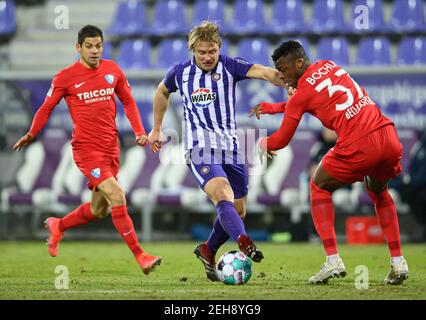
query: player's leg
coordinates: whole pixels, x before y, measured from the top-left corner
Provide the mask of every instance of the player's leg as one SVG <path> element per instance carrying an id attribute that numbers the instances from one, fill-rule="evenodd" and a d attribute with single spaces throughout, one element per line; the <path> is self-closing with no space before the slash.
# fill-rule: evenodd
<path id="1" fill-rule="evenodd" d="M 151 256 L 144 252 L 139 243 L 132 220 L 127 211 L 126 198 L 124 192 L 118 182 L 114 177 L 110 177 L 98 184 L 97 189 L 101 192 L 111 209 L 111 214 L 114 226 L 137 260 L 144 273 L 147 274 L 154 269 L 157 265 L 161 263 L 161 257 L 157 256 Z"/>
<path id="2" fill-rule="evenodd" d="M 108 205 L 102 194 L 99 192 L 92 191 L 92 198 L 90 203 L 86 202 L 62 218 L 62 219 L 51 217 L 45 220 L 45 225 L 49 232 L 48 247 L 49 253 L 53 258 L 57 255 L 59 243 L 62 238 L 65 231 L 88 223 L 97 219 L 105 217 L 108 212 Z"/>
<path id="3" fill-rule="evenodd" d="M 320 271 L 308 280 L 312 283 L 326 283 L 330 277 L 342 277 L 346 276 L 346 272 L 345 267 L 338 253 L 334 224 L 335 215 L 332 200 L 332 192 L 346 184 L 331 177 L 324 168 L 321 160 L 310 182 L 310 202 L 312 218 L 317 232 L 321 239 L 327 255 L 326 261 L 321 268 Z"/>
<path id="4" fill-rule="evenodd" d="M 407 263 L 402 255 L 399 225 L 395 204 L 388 190 L 388 181 L 377 181 L 371 177 L 367 176 L 365 180 L 366 188 L 370 197 L 374 204 L 377 218 L 385 235 L 388 245 L 391 257 L 391 270 L 385 279 L 385 284 L 402 284 L 402 282 L 408 278 L 408 267 Z"/>

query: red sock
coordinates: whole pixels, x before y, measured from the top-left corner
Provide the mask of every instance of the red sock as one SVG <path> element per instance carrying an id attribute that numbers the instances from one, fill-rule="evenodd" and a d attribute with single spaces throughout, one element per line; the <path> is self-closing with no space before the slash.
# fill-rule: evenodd
<path id="1" fill-rule="evenodd" d="M 90 203 L 88 202 L 83 204 L 73 211 L 64 217 L 63 217 L 59 223 L 59 228 L 62 232 L 80 225 L 86 224 L 97 219 L 97 217 L 92 214 L 90 207 Z"/>
<path id="2" fill-rule="evenodd" d="M 385 235 L 387 241 L 391 256 L 401 256 L 402 254 L 401 250 L 400 235 L 398 219 L 394 202 L 389 193 L 387 188 L 378 195 L 376 195 L 368 190 L 368 193 L 374 204 L 375 205 L 376 215 Z"/>
<path id="3" fill-rule="evenodd" d="M 334 221 L 335 217 L 331 194 L 330 192 L 319 188 L 311 179 L 310 184 L 310 197 L 311 213 L 315 227 L 323 243 L 324 248 L 327 254 L 330 255 L 338 253 L 337 244 L 334 225 Z"/>
<path id="4" fill-rule="evenodd" d="M 136 258 L 143 253 L 143 251 L 139 244 L 132 220 L 128 214 L 126 205 L 112 207 L 112 217 L 113 223 L 119 233 Z"/>

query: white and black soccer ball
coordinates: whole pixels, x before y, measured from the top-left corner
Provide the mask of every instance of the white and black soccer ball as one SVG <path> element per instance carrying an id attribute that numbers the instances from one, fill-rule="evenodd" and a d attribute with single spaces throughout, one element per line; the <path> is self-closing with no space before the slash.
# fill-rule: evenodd
<path id="1" fill-rule="evenodd" d="M 216 270 L 218 277 L 223 283 L 233 285 L 241 285 L 247 283 L 251 276 L 253 271 L 252 268 L 252 260 L 243 253 L 239 251 L 229 251 L 221 256 L 217 263 Z"/>

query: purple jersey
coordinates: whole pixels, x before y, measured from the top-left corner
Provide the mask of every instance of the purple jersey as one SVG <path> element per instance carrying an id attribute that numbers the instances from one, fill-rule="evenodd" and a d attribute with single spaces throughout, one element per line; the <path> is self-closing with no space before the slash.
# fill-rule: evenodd
<path id="1" fill-rule="evenodd" d="M 231 58 L 220 54 L 218 63 L 214 69 L 208 72 L 204 71 L 197 66 L 194 59 L 176 65 L 169 70 L 163 81 L 169 92 L 179 91 L 184 106 L 183 125 L 185 150 L 190 150 L 194 147 L 227 150 L 232 151 L 238 149 L 239 145 L 236 129 L 235 111 L 236 89 L 236 83 L 241 80 L 246 79 L 246 75 L 252 64 L 241 58 Z"/>

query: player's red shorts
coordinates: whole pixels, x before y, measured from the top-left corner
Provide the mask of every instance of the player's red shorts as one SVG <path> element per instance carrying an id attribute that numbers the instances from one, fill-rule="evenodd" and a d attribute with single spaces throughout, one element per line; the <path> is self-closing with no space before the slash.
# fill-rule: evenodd
<path id="1" fill-rule="evenodd" d="M 118 178 L 119 164 L 119 156 L 111 155 L 105 153 L 92 151 L 88 152 L 77 151 L 73 150 L 74 160 L 77 166 L 83 174 L 87 177 L 88 181 L 87 185 L 90 190 L 96 190 L 96 188 L 100 183 L 109 178 L 112 177 Z"/>
<path id="2" fill-rule="evenodd" d="M 377 181 L 385 181 L 395 177 L 401 172 L 402 167 L 400 162 L 402 158 L 402 145 L 399 140 L 394 125 L 387 125 L 372 132 L 360 139 L 347 146 L 343 147 L 337 145 L 328 151 L 322 160 L 323 167 L 330 176 L 339 181 L 350 184 L 359 181 L 363 181 L 366 175 Z"/>

